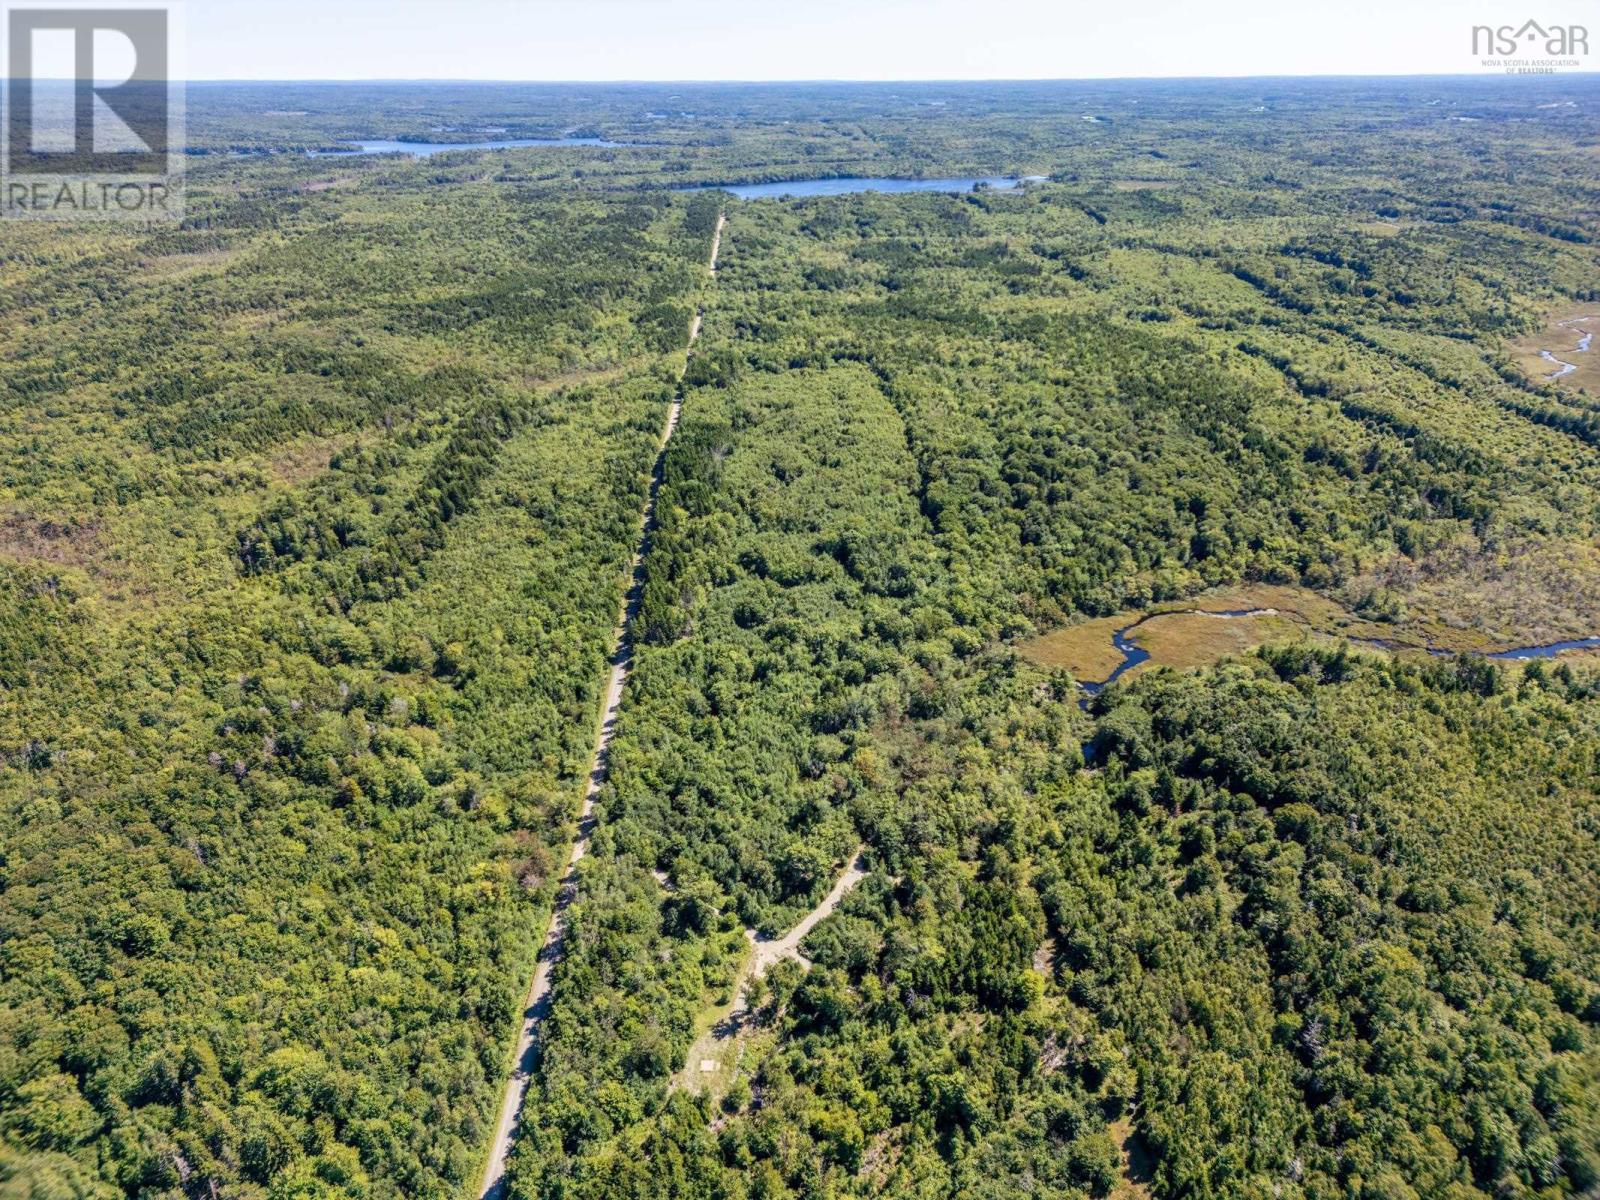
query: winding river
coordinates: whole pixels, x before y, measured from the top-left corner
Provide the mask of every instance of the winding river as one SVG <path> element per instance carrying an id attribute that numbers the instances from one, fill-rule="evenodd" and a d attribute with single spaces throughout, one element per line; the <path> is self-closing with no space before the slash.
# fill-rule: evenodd
<path id="1" fill-rule="evenodd" d="M 1555 380 L 1577 370 L 1577 365 L 1558 358 L 1548 349 L 1540 349 L 1540 356 L 1546 361 L 1556 365 L 1559 369 L 1546 375 L 1546 380 Z M 1593 331 L 1584 331 L 1574 349 L 1568 353 L 1588 353 L 1594 335 Z M 1577 325 L 1592 321 L 1594 317 L 1584 316 L 1556 323 L 1558 328 L 1569 329 Z"/>
<path id="2" fill-rule="evenodd" d="M 1177 615 L 1199 616 L 1225 620 L 1275 615 L 1278 609 L 1256 608 L 1213 612 L 1188 610 L 1148 613 L 1112 633 L 1112 646 L 1121 656 L 1121 661 L 1104 681 L 1097 683 L 1080 681 L 1079 686 L 1085 696 L 1081 703 L 1087 708 L 1089 699 L 1098 695 L 1128 672 L 1151 659 L 1150 652 L 1133 640 L 1133 634 L 1140 625 L 1156 616 Z M 1482 657 L 1497 661 L 1520 661 L 1554 658 L 1566 651 L 1600 649 L 1600 637 L 1588 637 L 1480 653 Z M 1368 638 L 1349 638 L 1352 645 L 1391 652 L 1415 650 L 1442 657 L 1452 656 L 1455 651 L 1433 646 L 1410 646 L 1390 639 Z M 1550 350 L 1540 350 L 1541 358 L 1557 366 L 1557 370 L 1544 377 L 1549 380 L 1558 379 L 1577 370 L 1577 365 L 1556 357 Z M 1569 354 L 1589 353 L 1595 334 L 1586 328 Z M 1572 330 L 1600 318 L 1595 316 L 1581 316 L 1557 322 L 1557 328 Z"/>
<path id="3" fill-rule="evenodd" d="M 1112 645 L 1122 656 L 1122 660 L 1111 674 L 1101 683 L 1079 682 L 1079 686 L 1088 698 L 1096 696 L 1133 668 L 1149 660 L 1151 654 L 1135 642 L 1131 636 L 1140 625 L 1157 616 L 1185 615 L 1225 620 L 1277 615 L 1278 610 L 1272 607 L 1214 612 L 1187 610 L 1146 614 L 1113 634 Z M 1495 661 L 1523 661 L 1556 657 L 1565 651 L 1600 649 L 1600 636 L 1596 636 L 1482 653 L 1482 657 Z M 1392 652 L 1415 650 L 1439 657 L 1452 657 L 1457 652 L 1438 647 L 1412 646 L 1386 639 L 1349 638 L 1352 645 Z"/>

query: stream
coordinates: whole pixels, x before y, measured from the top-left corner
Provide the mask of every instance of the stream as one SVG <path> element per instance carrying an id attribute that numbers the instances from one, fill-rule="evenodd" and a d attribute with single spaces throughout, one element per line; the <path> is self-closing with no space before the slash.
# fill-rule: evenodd
<path id="1" fill-rule="evenodd" d="M 1553 658 L 1568 650 L 1600 649 L 1600 637 L 1591 637 L 1490 652 L 1467 652 L 1495 661 L 1524 661 L 1541 658 Z M 1351 644 L 1367 648 L 1395 652 L 1408 650 L 1425 653 L 1437 657 L 1453 657 L 1457 652 L 1441 648 L 1421 646 L 1412 646 L 1389 639 L 1377 638 L 1349 638 Z"/>
<path id="2" fill-rule="evenodd" d="M 1150 653 L 1133 641 L 1131 636 L 1138 626 L 1153 617 L 1165 615 L 1191 615 L 1225 620 L 1274 615 L 1279 610 L 1265 608 L 1214 612 L 1191 610 L 1175 613 L 1151 613 L 1114 632 L 1112 641 L 1114 648 L 1122 654 L 1122 661 L 1104 681 L 1097 683 L 1079 681 L 1080 697 L 1078 702 L 1080 709 L 1088 712 L 1093 699 L 1131 669 L 1151 659 Z M 1600 636 L 1495 651 L 1482 655 L 1487 659 L 1499 661 L 1521 661 L 1554 657 L 1567 650 L 1600 649 Z M 1410 647 L 1388 639 L 1349 638 L 1351 645 L 1388 651 L 1416 649 L 1438 657 L 1451 657 L 1455 652 L 1433 647 Z M 1095 742 L 1093 738 L 1080 746 L 1084 764 L 1092 769 L 1096 760 Z"/>
<path id="3" fill-rule="evenodd" d="M 1131 635 L 1139 625 L 1155 616 L 1176 614 L 1148 613 L 1115 632 L 1111 641 L 1123 659 L 1111 674 L 1101 683 L 1080 682 L 1079 686 L 1086 696 L 1079 704 L 1087 709 L 1089 699 L 1099 694 L 1130 670 L 1150 659 L 1150 653 L 1133 641 Z M 1564 651 L 1600 648 L 1600 636 L 1488 652 L 1482 656 L 1491 660 L 1516 661 L 1555 657 Z M 1433 647 L 1411 647 L 1386 639 L 1351 638 L 1351 644 L 1389 651 L 1419 649 L 1436 656 L 1449 656 L 1455 652 Z M 1251 609 L 1214 612 L 1195 610 L 1179 610 L 1185 615 L 1230 619 L 1272 615 L 1276 609 Z M 1577 370 L 1577 365 L 1558 358 L 1550 350 L 1540 350 L 1541 357 L 1559 368 L 1546 376 L 1547 381 L 1557 379 Z M 1590 351 L 1595 332 L 1584 330 L 1574 349 L 1565 353 L 1586 353 Z M 1568 329 L 1598 319 L 1592 315 L 1557 322 L 1557 328 Z"/>
<path id="4" fill-rule="evenodd" d="M 1547 349 L 1540 349 L 1540 355 L 1545 361 L 1557 365 L 1559 369 L 1544 376 L 1548 380 L 1555 380 L 1577 370 L 1577 365 L 1558 358 Z M 1572 353 L 1588 353 L 1594 335 L 1593 331 L 1584 331 Z M 1580 317 L 1558 323 L 1558 328 L 1570 328 L 1576 325 L 1590 321 L 1593 317 Z"/>
<path id="5" fill-rule="evenodd" d="M 1495 660 L 1524 660 L 1536 658 L 1551 658 L 1567 650 L 1600 648 L 1600 637 L 1592 637 L 1489 653 L 1486 657 Z"/>
<path id="6" fill-rule="evenodd" d="M 1150 653 L 1133 641 L 1131 636 L 1140 625 L 1156 616 L 1181 615 L 1198 616 L 1224 620 L 1276 615 L 1277 609 L 1267 608 L 1213 612 L 1193 610 L 1147 614 L 1113 634 L 1113 647 L 1122 654 L 1122 661 L 1104 681 L 1099 683 L 1079 682 L 1079 687 L 1087 695 L 1079 704 L 1087 708 L 1088 699 L 1098 695 L 1127 672 L 1150 658 Z M 1484 653 L 1480 655 L 1492 661 L 1523 661 L 1553 657 L 1570 650 L 1600 649 L 1600 636 L 1532 645 Z M 1410 646 L 1390 639 L 1368 638 L 1349 638 L 1351 645 L 1387 651 L 1419 650 L 1438 657 L 1452 657 L 1457 652 L 1441 648 Z"/>
<path id="7" fill-rule="evenodd" d="M 1150 659 L 1149 652 L 1140 647 L 1128 637 L 1135 626 L 1131 626 L 1114 632 L 1113 645 L 1123 656 L 1123 660 L 1102 683 L 1080 682 L 1079 686 L 1090 698 L 1097 695 L 1117 680 L 1130 669 Z M 1083 700 L 1082 705 L 1087 707 L 1087 700 Z"/>

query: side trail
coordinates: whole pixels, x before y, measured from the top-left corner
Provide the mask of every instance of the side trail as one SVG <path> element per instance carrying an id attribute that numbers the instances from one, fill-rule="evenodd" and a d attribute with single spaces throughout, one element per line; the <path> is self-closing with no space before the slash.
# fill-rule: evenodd
<path id="1" fill-rule="evenodd" d="M 630 571 L 630 583 L 622 601 L 614 636 L 609 676 L 576 837 L 553 909 L 524 1010 L 524 1019 L 479 1194 L 483 1200 L 501 1200 L 505 1192 L 505 1173 L 518 1122 L 537 1061 L 537 1032 L 550 1006 L 552 967 L 561 959 L 566 928 L 565 914 L 577 894 L 577 865 L 587 852 L 594 825 L 594 798 L 607 777 L 609 749 L 633 655 L 631 628 L 638 611 L 644 583 L 643 567 L 654 522 L 655 505 L 668 444 L 679 422 L 682 394 L 674 397 L 667 414 L 638 528 L 639 536 Z M 708 265 L 708 275 L 715 278 L 726 214 L 718 213 Z M 698 306 L 689 330 L 688 348 L 691 353 L 702 328 L 702 312 Z"/>
<path id="2" fill-rule="evenodd" d="M 800 943 L 818 924 L 836 911 L 843 901 L 866 876 L 865 847 L 859 844 L 848 858 L 846 868 L 827 895 L 782 937 L 765 937 L 753 929 L 745 929 L 745 935 L 752 949 L 734 984 L 734 999 L 726 1014 L 703 1033 L 691 1046 L 686 1064 L 672 1082 L 672 1086 L 703 1090 L 699 1077 L 718 1070 L 731 1052 L 743 1053 L 738 1040 L 751 1024 L 750 985 L 780 961 L 790 958 L 808 969 L 812 962 L 800 951 Z"/>

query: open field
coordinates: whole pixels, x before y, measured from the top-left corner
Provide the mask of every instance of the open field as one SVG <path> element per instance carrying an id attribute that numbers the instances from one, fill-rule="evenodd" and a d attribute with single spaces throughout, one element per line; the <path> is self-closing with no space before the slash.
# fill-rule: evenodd
<path id="1" fill-rule="evenodd" d="M 1122 655 L 1115 647 L 1112 640 L 1115 634 L 1137 618 L 1132 615 L 1118 615 L 1110 617 L 1092 619 L 1056 630 L 1021 644 L 1022 653 L 1040 666 L 1065 669 L 1079 682 L 1103 683 L 1122 662 Z"/>
<path id="2" fill-rule="evenodd" d="M 1116 1185 L 1109 1194 L 1109 1200 L 1151 1200 L 1151 1164 L 1148 1153 L 1140 1141 L 1131 1121 L 1125 1118 L 1110 1123 L 1107 1130 L 1118 1150 L 1121 1172 Z"/>
<path id="3" fill-rule="evenodd" d="M 1261 615 L 1226 617 L 1184 612 L 1153 616 L 1141 624 L 1130 636 L 1152 656 L 1147 663 L 1185 669 L 1210 665 L 1225 657 L 1245 652 L 1259 645 L 1305 639 L 1308 633 L 1307 619 L 1294 611 L 1264 609 Z"/>
<path id="4" fill-rule="evenodd" d="M 742 1002 L 731 999 L 707 1011 L 696 1024 L 695 1035 L 683 1068 L 673 1077 L 673 1086 L 697 1095 L 704 1095 L 716 1102 L 726 1095 L 739 1075 L 746 1058 L 759 1059 L 762 1048 L 776 1041 L 775 1034 L 756 1025 Z"/>

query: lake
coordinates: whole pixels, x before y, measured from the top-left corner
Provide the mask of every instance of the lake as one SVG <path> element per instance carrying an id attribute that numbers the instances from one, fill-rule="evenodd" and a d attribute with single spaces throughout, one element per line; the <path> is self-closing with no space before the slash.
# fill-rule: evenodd
<path id="1" fill-rule="evenodd" d="M 1487 657 L 1498 660 L 1518 660 L 1536 658 L 1552 658 L 1567 650 L 1600 649 L 1600 636 L 1514 649 L 1491 653 Z"/>
<path id="2" fill-rule="evenodd" d="M 977 184 L 985 184 L 996 190 L 1013 190 L 1026 180 L 1034 180 L 1043 177 L 969 177 L 926 179 L 875 177 L 843 177 L 751 184 L 699 185 L 677 189 L 682 191 L 719 190 L 731 193 L 743 199 L 775 197 L 802 197 L 838 195 L 865 192 L 936 192 L 955 193 L 970 192 Z"/>
<path id="3" fill-rule="evenodd" d="M 314 157 L 336 157 L 384 154 L 404 154 L 414 158 L 423 158 L 447 152 L 488 150 L 529 147 L 568 147 L 579 146 L 616 147 L 625 144 L 599 138 L 572 138 L 544 139 L 533 138 L 529 139 L 507 139 L 470 142 L 407 142 L 384 140 L 355 142 L 356 149 L 324 150 L 312 150 L 307 153 Z"/>

